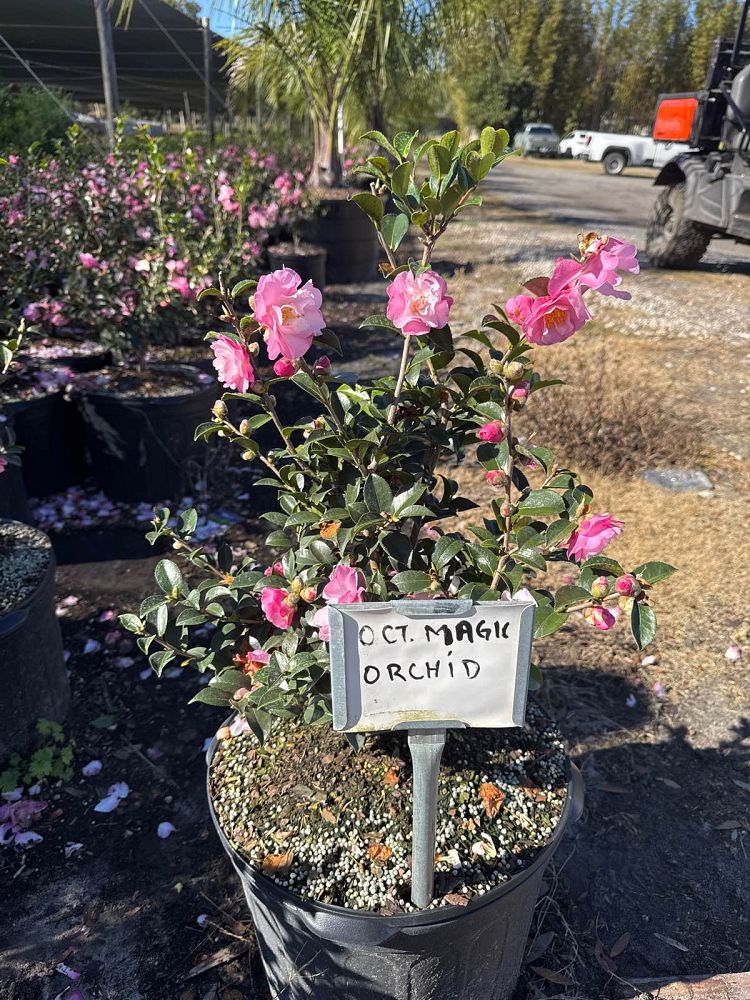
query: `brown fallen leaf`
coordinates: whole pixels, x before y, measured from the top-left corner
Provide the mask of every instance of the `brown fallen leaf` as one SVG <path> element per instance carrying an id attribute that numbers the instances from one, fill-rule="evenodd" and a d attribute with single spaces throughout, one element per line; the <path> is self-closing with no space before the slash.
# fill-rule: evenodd
<path id="1" fill-rule="evenodd" d="M 294 856 L 294 851 L 288 851 L 284 853 L 266 856 L 262 861 L 261 870 L 263 874 L 272 876 L 277 875 L 283 875 L 287 874 L 292 864 Z"/>
<path id="2" fill-rule="evenodd" d="M 234 942 L 226 946 L 215 953 L 210 957 L 200 962 L 191 968 L 185 975 L 181 977 L 182 981 L 193 978 L 215 967 L 234 960 L 250 948 L 250 942 Z"/>
<path id="3" fill-rule="evenodd" d="M 535 938 L 528 951 L 525 962 L 528 965 L 536 961 L 547 951 L 554 941 L 555 935 L 555 931 L 550 931 L 542 934 Z"/>
<path id="4" fill-rule="evenodd" d="M 717 830 L 727 830 L 744 829 L 747 827 L 747 823 L 737 820 L 728 820 L 718 824 L 714 828 Z"/>
<path id="5" fill-rule="evenodd" d="M 689 948 L 672 938 L 661 934 L 657 932 L 654 932 L 654 936 L 665 943 L 685 953 L 689 953 Z"/>
<path id="6" fill-rule="evenodd" d="M 326 808 L 322 808 L 320 812 L 323 819 L 327 822 L 331 824 L 336 824 L 337 818 L 333 812 Z"/>
<path id="7" fill-rule="evenodd" d="M 395 768 L 391 767 L 386 772 L 383 779 L 385 784 L 391 786 L 398 784 L 399 780 L 398 772 Z"/>
<path id="8" fill-rule="evenodd" d="M 629 933 L 625 931 L 615 942 L 612 946 L 609 953 L 609 957 L 614 959 L 624 952 L 628 945 L 631 937 Z"/>
<path id="9" fill-rule="evenodd" d="M 489 818 L 494 818 L 497 814 L 502 806 L 506 796 L 502 790 L 492 783 L 482 783 L 479 787 L 479 795 L 486 813 Z"/>
<path id="10" fill-rule="evenodd" d="M 450 905 L 465 906 L 470 902 L 469 898 L 458 893 L 448 893 L 443 898 L 444 901 Z"/>
<path id="11" fill-rule="evenodd" d="M 527 776 L 525 774 L 520 783 L 521 790 L 528 796 L 536 801 L 543 802 L 547 800 L 542 789 Z"/>
<path id="12" fill-rule="evenodd" d="M 597 962 L 603 970 L 609 974 L 613 974 L 616 973 L 616 967 L 613 961 L 605 955 L 602 943 L 601 941 L 597 939 L 594 952 L 595 958 Z"/>
<path id="13" fill-rule="evenodd" d="M 599 782 L 594 789 L 616 794 L 630 794 L 630 789 L 608 782 Z"/>
<path id="14" fill-rule="evenodd" d="M 553 983 L 566 986 L 573 985 L 574 981 L 569 976 L 564 973 L 555 971 L 539 966 L 531 966 L 531 970 L 540 977 Z"/>
<path id="15" fill-rule="evenodd" d="M 320 523 L 320 534 L 323 539 L 335 539 L 341 526 L 342 521 L 324 521 Z"/>
<path id="16" fill-rule="evenodd" d="M 391 858 L 393 853 L 391 849 L 386 845 L 378 843 L 373 843 L 368 848 L 368 854 L 372 862 L 376 864 L 384 864 Z"/>

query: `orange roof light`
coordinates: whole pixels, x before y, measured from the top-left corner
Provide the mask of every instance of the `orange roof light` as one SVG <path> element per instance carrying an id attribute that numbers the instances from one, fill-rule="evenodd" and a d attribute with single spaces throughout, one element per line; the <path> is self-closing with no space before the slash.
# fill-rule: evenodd
<path id="1" fill-rule="evenodd" d="M 657 112 L 653 130 L 653 139 L 663 141 L 689 141 L 694 117 L 698 104 L 698 99 L 693 96 L 685 97 L 665 98 L 660 101 Z"/>

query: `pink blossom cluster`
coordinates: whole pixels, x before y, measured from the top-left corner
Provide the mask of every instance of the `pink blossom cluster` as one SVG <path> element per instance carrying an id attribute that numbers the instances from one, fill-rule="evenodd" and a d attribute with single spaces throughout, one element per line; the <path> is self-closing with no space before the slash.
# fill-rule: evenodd
<path id="1" fill-rule="evenodd" d="M 581 259 L 559 258 L 549 278 L 537 278 L 527 284 L 533 289 L 532 294 L 521 294 L 508 300 L 505 307 L 507 316 L 520 327 L 529 343 L 547 345 L 563 342 L 579 330 L 592 317 L 582 297 L 589 290 L 594 290 L 605 296 L 628 299 L 631 295 L 621 288 L 623 271 L 634 274 L 639 272 L 636 247 L 613 237 L 596 237 L 585 246 Z"/>

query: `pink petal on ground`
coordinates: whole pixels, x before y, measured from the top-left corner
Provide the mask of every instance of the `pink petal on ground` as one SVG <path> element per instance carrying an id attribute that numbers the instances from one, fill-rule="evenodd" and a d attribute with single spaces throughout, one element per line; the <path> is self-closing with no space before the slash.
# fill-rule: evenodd
<path id="1" fill-rule="evenodd" d="M 23 791 L 23 787 L 19 787 L 10 791 L 2 793 L 2 798 L 7 802 L 13 802 L 17 801 L 22 797 Z"/>
<path id="2" fill-rule="evenodd" d="M 71 655 L 71 654 L 70 650 L 64 649 L 63 654 L 64 662 L 67 663 Z"/>
<path id="3" fill-rule="evenodd" d="M 128 656 L 117 656 L 113 661 L 114 665 L 121 669 L 130 668 L 135 662 L 135 658 Z M 148 673 L 151 673 L 150 668 Z"/>
<path id="4" fill-rule="evenodd" d="M 724 655 L 729 662 L 736 662 L 740 660 L 742 656 L 742 652 L 740 648 L 736 643 L 732 643 L 727 649 Z"/>
<path id="5" fill-rule="evenodd" d="M 86 777 L 90 777 L 98 775 L 101 771 L 103 766 L 102 762 L 97 759 L 93 759 L 82 768 L 82 774 Z"/>
<path id="6" fill-rule="evenodd" d="M 29 787 L 28 792 L 29 796 L 35 796 L 40 794 L 41 790 L 41 783 L 37 783 Z"/>
<path id="7" fill-rule="evenodd" d="M 176 827 L 170 822 L 166 821 L 159 824 L 157 830 L 157 836 L 161 839 L 166 839 L 174 832 L 176 832 Z"/>
<path id="8" fill-rule="evenodd" d="M 94 811 L 100 813 L 109 813 L 115 810 L 119 806 L 120 798 L 113 794 L 111 794 L 100 800 L 94 808 Z"/>
<path id="9" fill-rule="evenodd" d="M 116 617 L 116 613 L 111 609 L 102 612 L 97 620 L 101 623 L 107 622 L 112 620 Z"/>
<path id="10" fill-rule="evenodd" d="M 108 790 L 108 795 L 114 795 L 120 799 L 125 799 L 129 794 L 130 789 L 127 783 L 120 781 L 112 784 Z"/>
<path id="11" fill-rule="evenodd" d="M 182 675 L 183 671 L 182 667 L 171 667 L 164 670 L 163 676 L 167 679 L 174 679 Z"/>
<path id="12" fill-rule="evenodd" d="M 61 600 L 60 604 L 65 607 L 70 607 L 74 606 L 79 602 L 79 598 L 74 595 L 69 595 Z"/>
<path id="13" fill-rule="evenodd" d="M 68 842 L 65 846 L 64 852 L 66 860 L 68 859 L 84 847 L 83 843 L 72 842 Z"/>
<path id="14" fill-rule="evenodd" d="M 112 630 L 107 632 L 104 637 L 104 640 L 107 645 L 111 645 L 115 643 L 119 640 L 120 636 L 120 632 L 116 630 Z"/>
<path id="15" fill-rule="evenodd" d="M 88 639 L 85 644 L 83 651 L 84 654 L 89 654 L 98 651 L 101 647 L 101 643 L 96 640 L 92 639 Z"/>
<path id="16" fill-rule="evenodd" d="M 21 848 L 31 847 L 39 843 L 43 840 L 42 836 L 32 831 L 28 831 L 16 834 L 14 841 L 15 846 Z"/>
<path id="17" fill-rule="evenodd" d="M 651 666 L 657 664 L 658 658 L 654 654 L 650 654 L 642 658 L 641 665 L 644 666 Z"/>
<path id="18" fill-rule="evenodd" d="M 61 963 L 56 966 L 56 971 L 66 976 L 71 980 L 75 982 L 79 981 L 81 977 L 81 974 L 64 963 Z"/>
<path id="19" fill-rule="evenodd" d="M 163 756 L 163 752 L 157 747 L 150 747 L 146 749 L 146 755 L 150 760 L 155 761 L 159 760 Z"/>
<path id="20" fill-rule="evenodd" d="M 145 680 L 149 679 L 152 675 L 152 671 L 150 667 L 141 671 L 140 671 L 138 676 L 140 680 Z"/>
<path id="21" fill-rule="evenodd" d="M 202 927 L 205 926 L 208 920 L 208 915 L 204 913 L 197 916 L 196 921 L 197 924 Z"/>

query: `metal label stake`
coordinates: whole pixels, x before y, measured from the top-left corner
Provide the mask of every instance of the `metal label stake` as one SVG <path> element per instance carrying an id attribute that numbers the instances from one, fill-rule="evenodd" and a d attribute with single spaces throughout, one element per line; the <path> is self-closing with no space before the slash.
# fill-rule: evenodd
<path id="1" fill-rule="evenodd" d="M 408 744 L 412 760 L 413 770 L 412 867 L 411 902 L 419 908 L 427 908 L 433 900 L 437 805 L 440 761 L 446 744 L 447 729 L 413 729 L 408 731 Z"/>

